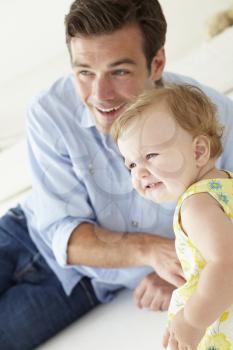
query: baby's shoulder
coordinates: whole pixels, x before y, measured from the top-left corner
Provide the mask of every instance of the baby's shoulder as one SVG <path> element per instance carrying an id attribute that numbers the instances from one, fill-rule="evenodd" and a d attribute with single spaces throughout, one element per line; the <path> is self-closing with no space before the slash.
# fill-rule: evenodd
<path id="1" fill-rule="evenodd" d="M 211 196 L 211 194 L 207 192 L 198 192 L 200 193 L 195 193 L 186 198 L 183 202 L 181 208 L 181 214 L 183 217 L 186 216 L 193 216 L 191 217 L 202 215 L 207 212 L 207 211 L 212 210 L 215 208 L 219 208 L 220 206 L 217 200 Z"/>

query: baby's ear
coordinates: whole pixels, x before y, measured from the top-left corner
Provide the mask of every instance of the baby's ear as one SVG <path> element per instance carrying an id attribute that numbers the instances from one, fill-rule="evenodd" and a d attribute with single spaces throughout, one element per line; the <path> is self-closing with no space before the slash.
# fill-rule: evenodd
<path id="1" fill-rule="evenodd" d="M 195 137 L 193 141 L 193 146 L 196 163 L 197 167 L 201 167 L 205 165 L 206 165 L 210 158 L 210 141 L 208 137 L 203 135 L 198 135 L 200 136 Z"/>

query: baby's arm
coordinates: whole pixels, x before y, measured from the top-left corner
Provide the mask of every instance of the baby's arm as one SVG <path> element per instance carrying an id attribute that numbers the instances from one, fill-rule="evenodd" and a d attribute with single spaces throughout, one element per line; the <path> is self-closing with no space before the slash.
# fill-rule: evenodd
<path id="1" fill-rule="evenodd" d="M 233 224 L 223 211 L 216 200 L 206 193 L 201 193 L 188 198 L 182 205 L 181 216 L 181 222 L 184 230 L 202 254 L 207 263 L 201 274 L 196 292 L 192 296 L 185 305 L 173 318 L 167 331 L 164 336 L 163 343 L 164 347 L 169 346 L 171 350 L 177 349 L 181 350 L 187 347 L 192 350 L 196 349 L 198 344 L 205 333 L 207 327 L 217 319 L 223 311 L 233 304 Z"/>
<path id="2" fill-rule="evenodd" d="M 196 291 L 185 305 L 184 310 L 184 317 L 187 322 L 194 327 L 201 328 L 206 328 L 218 318 L 224 310 L 228 308 L 233 302 L 233 225 L 230 219 L 226 215 L 216 200 L 206 193 L 201 193 L 188 198 L 183 204 L 181 212 L 181 218 L 183 229 L 191 239 L 196 247 L 200 250 L 207 263 L 201 274 L 197 289 Z"/>

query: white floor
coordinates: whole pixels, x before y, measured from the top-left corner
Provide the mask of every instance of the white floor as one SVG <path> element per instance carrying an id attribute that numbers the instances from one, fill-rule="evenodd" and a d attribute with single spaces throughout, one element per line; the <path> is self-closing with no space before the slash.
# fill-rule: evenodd
<path id="1" fill-rule="evenodd" d="M 106 305 L 102 305 L 91 312 L 73 325 L 69 327 L 59 335 L 39 348 L 39 350 L 95 350 L 143 350 L 163 350 L 161 343 L 162 336 L 166 323 L 167 316 L 165 312 L 155 312 L 144 310 L 140 310 L 133 304 L 131 292 L 125 291 L 120 293 L 116 299 L 111 303 Z"/>

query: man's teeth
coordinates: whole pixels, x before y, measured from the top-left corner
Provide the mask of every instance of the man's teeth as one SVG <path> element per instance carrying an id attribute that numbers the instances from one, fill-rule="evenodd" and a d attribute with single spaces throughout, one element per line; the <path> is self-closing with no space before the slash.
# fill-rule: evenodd
<path id="1" fill-rule="evenodd" d="M 120 106 L 109 108 L 110 109 L 96 108 L 102 112 L 109 112 L 116 111 L 123 105 L 118 105 Z"/>

